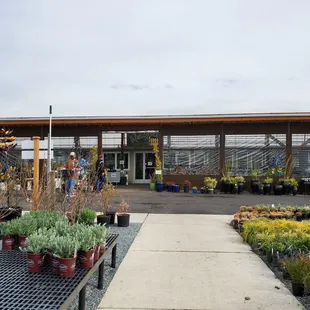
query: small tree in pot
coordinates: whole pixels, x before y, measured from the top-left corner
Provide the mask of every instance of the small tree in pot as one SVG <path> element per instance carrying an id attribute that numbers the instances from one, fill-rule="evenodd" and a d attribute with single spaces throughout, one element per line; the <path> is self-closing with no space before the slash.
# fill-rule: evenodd
<path id="1" fill-rule="evenodd" d="M 111 215 L 108 215 L 108 211 L 112 204 L 113 199 L 116 194 L 115 188 L 112 183 L 108 183 L 103 186 L 102 192 L 101 190 L 100 195 L 100 204 L 101 206 L 102 214 L 97 216 L 97 223 L 101 225 L 106 225 L 107 227 L 110 225 L 111 219 Z"/>
<path id="2" fill-rule="evenodd" d="M 290 183 L 292 188 L 292 192 L 294 196 L 297 195 L 298 189 L 298 183 L 295 178 L 291 178 L 291 179 Z"/>
<path id="3" fill-rule="evenodd" d="M 128 227 L 129 225 L 130 219 L 129 208 L 129 204 L 123 199 L 120 204 L 118 208 L 118 216 L 117 214 L 118 220 L 118 226 L 121 227 Z"/>

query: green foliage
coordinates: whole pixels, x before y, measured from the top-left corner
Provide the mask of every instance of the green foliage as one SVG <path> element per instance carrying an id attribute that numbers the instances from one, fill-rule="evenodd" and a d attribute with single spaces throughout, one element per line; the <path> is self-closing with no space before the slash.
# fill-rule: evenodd
<path id="1" fill-rule="evenodd" d="M 244 183 L 245 181 L 244 177 L 242 176 L 236 176 L 234 177 L 235 183 Z"/>
<path id="2" fill-rule="evenodd" d="M 92 227 L 91 228 L 92 232 L 95 238 L 95 241 L 96 245 L 104 245 L 106 241 L 106 240 L 110 233 L 109 229 L 108 229 L 104 226 L 100 225 L 96 225 Z"/>
<path id="3" fill-rule="evenodd" d="M 58 236 L 56 237 L 52 237 L 50 240 L 50 246 L 52 249 L 53 254 L 57 257 L 62 258 L 73 258 L 76 256 L 79 245 L 78 241 L 70 236 Z"/>
<path id="4" fill-rule="evenodd" d="M 84 209 L 80 212 L 78 222 L 80 223 L 89 224 L 93 224 L 97 216 L 95 211 L 91 209 L 87 208 L 85 209 Z"/>
<path id="5" fill-rule="evenodd" d="M 225 176 L 221 178 L 221 181 L 224 182 L 232 182 L 232 177 L 228 176 Z"/>
<path id="6" fill-rule="evenodd" d="M 300 258 L 296 257 L 292 257 L 283 261 L 283 265 L 289 274 L 291 278 L 293 283 L 299 284 L 303 284 L 306 277 L 309 274 L 310 270 L 310 262 L 309 258 L 303 257 Z"/>
<path id="7" fill-rule="evenodd" d="M 29 216 L 25 216 L 15 220 L 16 222 L 16 233 L 21 236 L 29 236 L 34 233 L 37 229 L 38 228 L 37 223 L 37 221 L 33 218 Z"/>
<path id="8" fill-rule="evenodd" d="M 271 177 L 266 177 L 263 181 L 263 183 L 270 184 L 274 183 L 273 182 L 273 178 Z"/>
<path id="9" fill-rule="evenodd" d="M 291 178 L 290 181 L 291 186 L 294 187 L 298 187 L 299 184 L 298 183 L 296 179 L 295 178 Z"/>
<path id="10" fill-rule="evenodd" d="M 83 227 L 85 228 L 81 228 L 77 233 L 76 237 L 79 244 L 79 250 L 86 251 L 90 250 L 95 248 L 97 244 L 96 243 L 96 238 L 92 230 L 88 227 Z"/>
<path id="11" fill-rule="evenodd" d="M 43 253 L 46 249 L 48 245 L 48 237 L 44 235 L 38 234 L 37 233 L 30 236 L 26 239 L 27 248 L 25 250 L 30 253 L 36 254 Z"/>
<path id="12" fill-rule="evenodd" d="M 207 187 L 209 189 L 213 189 L 215 188 L 217 184 L 217 180 L 215 178 L 205 177 L 204 179 L 204 183 L 205 187 Z"/>
<path id="13" fill-rule="evenodd" d="M 1 223 L 1 225 L 0 229 L 1 233 L 5 236 L 9 235 L 13 235 L 17 234 L 18 228 L 18 224 L 17 220 L 12 220 L 10 221 L 9 221 Z"/>

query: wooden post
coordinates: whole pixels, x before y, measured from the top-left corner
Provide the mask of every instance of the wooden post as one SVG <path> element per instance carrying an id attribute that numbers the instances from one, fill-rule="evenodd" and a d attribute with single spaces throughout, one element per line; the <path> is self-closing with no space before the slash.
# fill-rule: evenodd
<path id="1" fill-rule="evenodd" d="M 121 133 L 121 156 L 120 158 L 123 162 L 125 158 L 124 157 L 124 147 L 125 137 L 125 133 Z M 120 167 L 123 171 L 124 167 L 124 164 L 122 164 L 121 163 Z M 118 163 L 117 164 L 118 166 Z"/>
<path id="2" fill-rule="evenodd" d="M 102 154 L 103 144 L 103 135 L 101 130 L 98 134 L 97 150 L 97 157 L 99 160 L 99 156 Z"/>
<path id="3" fill-rule="evenodd" d="M 220 172 L 221 178 L 225 172 L 225 137 L 224 128 L 224 124 L 222 124 L 221 132 L 220 137 L 220 155 L 219 153 L 220 161 Z"/>
<path id="4" fill-rule="evenodd" d="M 40 138 L 39 136 L 35 136 L 33 137 L 34 149 L 34 158 L 33 163 L 34 163 L 33 182 L 33 208 L 34 210 L 38 210 L 39 198 L 39 172 L 40 174 L 39 167 L 39 160 L 40 142 Z"/>

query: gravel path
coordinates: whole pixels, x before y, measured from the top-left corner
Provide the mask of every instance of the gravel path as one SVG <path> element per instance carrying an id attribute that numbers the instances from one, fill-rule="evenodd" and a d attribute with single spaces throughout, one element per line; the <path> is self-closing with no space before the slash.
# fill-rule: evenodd
<path id="1" fill-rule="evenodd" d="M 117 247 L 117 266 L 116 270 L 110 267 L 111 263 L 111 256 L 105 260 L 105 264 L 104 277 L 104 286 L 103 290 L 98 290 L 97 287 L 98 282 L 97 277 L 97 273 L 95 273 L 88 283 L 86 297 L 86 310 L 96 310 L 105 293 L 117 270 L 117 269 L 122 261 L 127 253 L 131 245 L 139 231 L 142 225 L 143 224 L 131 223 L 129 227 L 125 228 L 118 227 L 114 225 L 110 226 L 111 233 L 117 233 L 120 235 Z M 72 310 L 78 309 L 78 298 L 76 298 L 69 309 Z"/>

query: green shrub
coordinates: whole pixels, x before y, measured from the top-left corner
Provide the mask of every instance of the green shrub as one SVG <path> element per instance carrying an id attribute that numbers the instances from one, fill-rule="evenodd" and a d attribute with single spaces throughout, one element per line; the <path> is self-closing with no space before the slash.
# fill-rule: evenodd
<path id="1" fill-rule="evenodd" d="M 89 225 L 90 224 L 94 224 L 96 217 L 97 216 L 95 211 L 91 209 L 87 208 L 81 211 L 79 215 L 78 222 L 81 223 Z"/>
<path id="2" fill-rule="evenodd" d="M 54 255 L 59 258 L 72 258 L 76 257 L 77 252 L 79 245 L 78 241 L 70 236 L 60 236 L 56 237 L 52 237 L 50 240 L 50 245 L 52 249 L 51 249 Z"/>
<path id="3" fill-rule="evenodd" d="M 47 236 L 39 234 L 33 234 L 26 239 L 26 243 L 27 247 L 25 250 L 30 253 L 36 254 L 43 253 L 46 249 L 48 245 L 48 240 Z"/>

